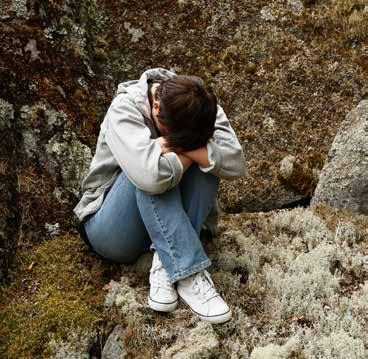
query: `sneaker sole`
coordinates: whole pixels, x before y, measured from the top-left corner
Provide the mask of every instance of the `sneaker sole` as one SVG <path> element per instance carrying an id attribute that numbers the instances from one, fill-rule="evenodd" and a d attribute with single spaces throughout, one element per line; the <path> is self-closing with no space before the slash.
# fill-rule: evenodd
<path id="1" fill-rule="evenodd" d="M 149 296 L 148 297 L 148 304 L 150 308 L 157 311 L 166 312 L 171 312 L 175 310 L 178 304 L 178 298 L 176 301 L 169 303 L 163 303 L 155 301 Z"/>
<path id="2" fill-rule="evenodd" d="M 229 311 L 228 311 L 222 314 L 211 316 L 204 316 L 198 313 L 194 310 L 191 307 L 182 297 L 179 298 L 189 307 L 193 314 L 194 314 L 204 321 L 206 321 L 214 324 L 218 324 L 223 323 L 229 321 L 232 317 L 232 312 L 230 308 Z"/>

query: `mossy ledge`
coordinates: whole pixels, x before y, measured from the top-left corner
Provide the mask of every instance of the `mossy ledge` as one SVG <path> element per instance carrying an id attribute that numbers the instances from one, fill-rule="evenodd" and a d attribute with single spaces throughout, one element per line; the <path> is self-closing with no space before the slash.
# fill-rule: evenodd
<path id="1" fill-rule="evenodd" d="M 214 263 L 209 269 L 216 286 L 233 310 L 233 320 L 221 325 L 203 326 L 182 302 L 174 313 L 160 313 L 152 311 L 147 305 L 148 279 L 152 253 L 145 253 L 132 265 L 111 264 L 94 255 L 76 234 L 64 234 L 19 251 L 10 273 L 10 281 L 2 285 L 0 295 L 0 318 L 2 325 L 0 336 L 0 351 L 7 358 L 100 358 L 102 349 L 112 328 L 117 324 L 122 327 L 122 342 L 129 358 L 165 358 L 166 354 L 174 352 L 189 358 L 256 358 L 263 353 L 285 353 L 285 358 L 365 358 L 368 351 L 365 326 L 367 315 L 365 310 L 368 296 L 368 216 L 354 215 L 348 211 L 319 206 L 313 209 L 299 208 L 266 212 L 221 215 L 218 235 L 213 240 L 203 239 L 204 248 Z M 339 343 L 338 350 L 346 356 L 336 355 L 332 343 Z M 207 343 L 204 348 L 194 343 Z"/>
<path id="2" fill-rule="evenodd" d="M 0 344 L 3 348 L 1 353 L 7 353 L 7 358 L 28 358 L 48 357 L 50 353 L 45 350 L 50 339 L 61 340 L 66 339 L 69 333 L 77 331 L 90 332 L 103 317 L 101 307 L 104 294 L 102 290 L 103 272 L 99 261 L 94 261 L 90 255 L 86 255 L 86 248 L 78 236 L 64 235 L 54 239 L 46 241 L 18 253 L 10 275 L 10 283 L 9 287 L 3 283 L 0 294 L 0 322 L 5 324 L 0 331 Z"/>

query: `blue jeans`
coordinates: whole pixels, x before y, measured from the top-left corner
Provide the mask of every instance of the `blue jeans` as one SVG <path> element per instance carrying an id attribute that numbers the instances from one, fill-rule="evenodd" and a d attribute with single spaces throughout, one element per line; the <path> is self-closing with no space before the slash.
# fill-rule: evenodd
<path id="1" fill-rule="evenodd" d="M 200 239 L 201 228 L 215 202 L 218 192 L 219 178 L 209 173 L 205 173 L 200 170 L 197 164 L 193 163 L 184 173 L 180 183 L 175 187 L 161 194 L 151 195 L 135 187 L 122 171 L 106 195 L 100 208 L 86 220 L 84 225 L 90 244 L 95 252 L 106 258 L 120 263 L 131 264 L 143 253 L 156 250 L 164 267 L 167 271 L 170 283 L 175 282 L 199 271 L 213 264 L 205 252 Z"/>

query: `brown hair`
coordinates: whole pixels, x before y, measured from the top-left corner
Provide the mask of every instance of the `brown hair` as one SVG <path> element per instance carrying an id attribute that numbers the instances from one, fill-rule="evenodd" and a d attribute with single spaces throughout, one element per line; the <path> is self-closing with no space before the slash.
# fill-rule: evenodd
<path id="1" fill-rule="evenodd" d="M 156 99 L 160 101 L 160 109 L 158 115 L 159 120 L 168 128 L 168 133 L 165 137 L 169 147 L 178 149 L 182 151 L 189 151 L 204 146 L 213 134 L 217 111 L 217 100 L 214 94 L 210 88 L 206 88 L 202 79 L 196 76 L 178 75 L 168 80 L 164 81 L 156 90 Z"/>

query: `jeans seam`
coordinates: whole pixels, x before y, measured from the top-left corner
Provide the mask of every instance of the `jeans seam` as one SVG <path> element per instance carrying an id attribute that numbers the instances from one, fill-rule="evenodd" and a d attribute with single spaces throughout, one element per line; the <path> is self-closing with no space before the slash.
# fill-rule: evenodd
<path id="1" fill-rule="evenodd" d="M 210 266 L 212 263 L 210 258 L 208 258 L 202 262 L 183 271 L 177 273 L 169 279 L 170 283 L 174 283 L 176 281 L 187 277 L 194 273 L 198 272 L 203 269 Z"/>
<path id="2" fill-rule="evenodd" d="M 170 256 L 174 259 L 175 257 L 173 254 L 172 242 L 169 237 L 171 236 L 167 236 L 160 219 L 155 205 L 154 200 L 152 196 L 149 196 L 155 215 L 156 219 L 159 224 L 159 226 L 164 238 L 166 239 L 169 245 L 170 252 Z M 175 275 L 180 272 L 177 265 L 176 261 L 173 261 L 173 262 L 175 266 L 175 270 L 176 274 Z"/>

